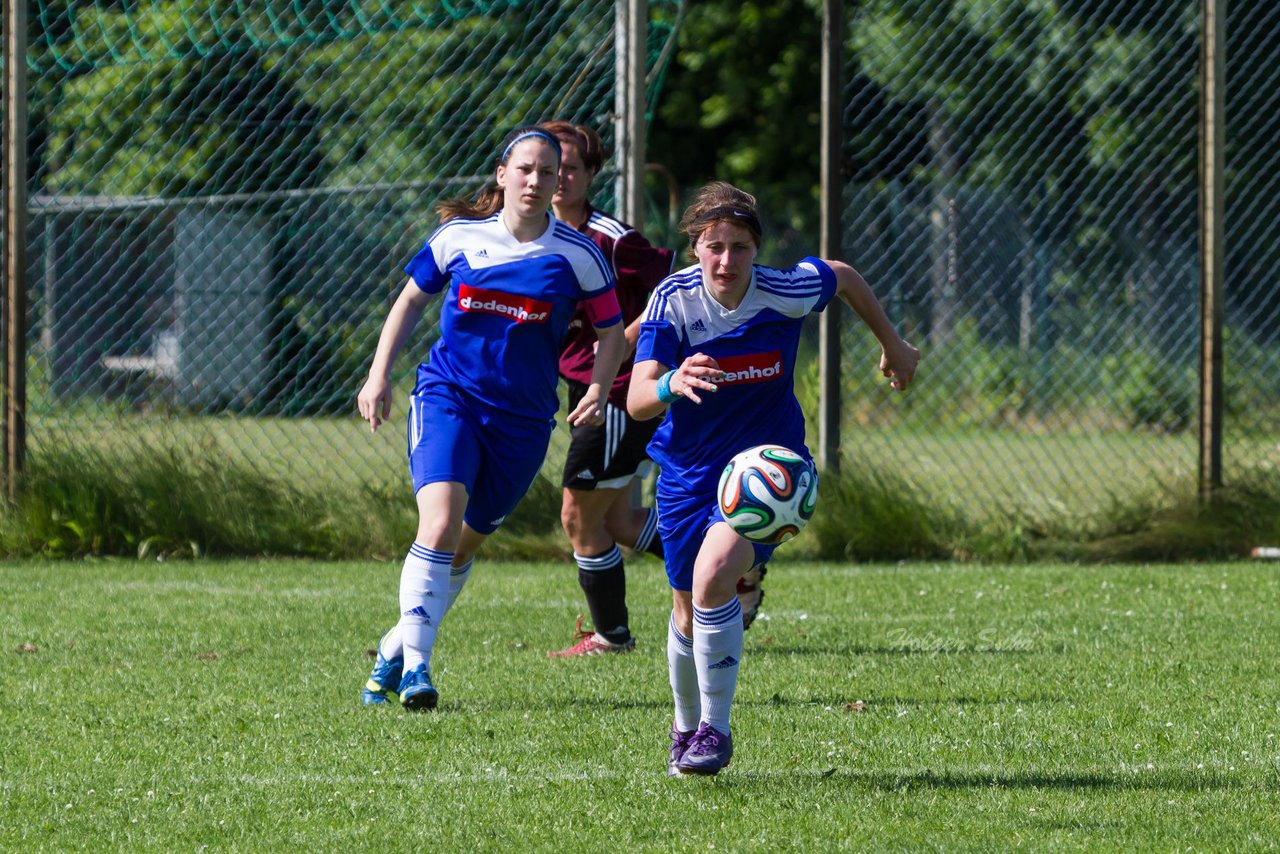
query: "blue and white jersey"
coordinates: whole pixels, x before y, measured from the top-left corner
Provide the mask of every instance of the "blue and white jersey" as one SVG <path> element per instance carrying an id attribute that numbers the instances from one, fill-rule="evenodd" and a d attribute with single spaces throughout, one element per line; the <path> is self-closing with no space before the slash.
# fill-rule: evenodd
<path id="1" fill-rule="evenodd" d="M 620 322 L 612 271 L 593 241 L 551 215 L 549 227 L 539 238 L 521 243 L 506 228 L 499 211 L 486 219 L 451 219 L 434 232 L 404 270 L 422 291 L 433 294 L 448 290 L 441 311 L 440 336 L 418 371 L 418 386 L 444 380 L 485 404 L 512 415 L 533 418 L 552 418 L 558 407 L 557 366 L 561 342 L 580 302 L 594 325 L 604 327 Z"/>
<path id="2" fill-rule="evenodd" d="M 836 280 L 833 271 L 821 259 L 808 257 L 786 271 L 755 264 L 746 294 L 738 308 L 730 310 L 718 303 L 705 288 L 699 266 L 693 265 L 666 278 L 651 296 L 640 333 L 635 361 L 655 360 L 673 369 L 689 356 L 699 352 L 714 358 L 726 376 L 714 393 L 700 391 L 701 405 L 682 399 L 674 402 L 650 444 L 650 456 L 661 465 L 662 488 L 692 494 L 714 491 L 724 466 L 732 456 L 752 446 L 768 443 L 781 444 L 807 456 L 804 416 L 794 393 L 795 362 L 804 319 L 810 312 L 823 310 L 835 294 Z"/>

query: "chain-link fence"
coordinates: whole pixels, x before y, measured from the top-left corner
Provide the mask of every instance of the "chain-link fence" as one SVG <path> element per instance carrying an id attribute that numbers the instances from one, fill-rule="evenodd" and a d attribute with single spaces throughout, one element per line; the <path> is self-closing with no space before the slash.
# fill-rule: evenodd
<path id="1" fill-rule="evenodd" d="M 1200 2 L 976 2 L 910 3 L 873 0 L 848 6 L 845 55 L 845 249 L 887 300 L 891 314 L 924 352 L 918 386 L 907 396 L 888 395 L 864 363 L 873 360 L 864 332 L 846 338 L 855 366 L 845 387 L 844 445 L 850 466 L 869 460 L 975 513 L 1038 517 L 1092 514 L 1140 496 L 1195 495 L 1197 477 L 1199 286 L 1197 235 Z M 1276 250 L 1277 89 L 1280 11 L 1268 4 L 1231 4 L 1227 22 L 1226 413 L 1224 479 L 1280 464 L 1280 262 Z"/>
<path id="2" fill-rule="evenodd" d="M 34 4 L 28 51 L 30 163 L 28 437 L 33 452 L 53 441 L 134 447 L 137 441 L 194 447 L 272 467 L 296 479 L 379 485 L 404 481 L 403 440 L 396 429 L 369 438 L 353 407 L 392 294 L 405 280 L 401 269 L 435 225 L 434 203 L 445 196 L 470 196 L 491 172 L 502 136 L 518 125 L 552 117 L 592 124 L 612 144 L 615 109 L 615 0 L 359 3 L 193 0 L 144 4 L 84 0 L 41 0 Z M 647 95 L 657 97 L 681 8 L 680 0 L 649 0 Z M 401 389 L 434 335 L 435 320 L 425 318 L 398 367 Z"/>
<path id="3" fill-rule="evenodd" d="M 529 119 L 563 116 L 592 124 L 611 137 L 615 82 L 614 0 L 335 3 L 191 0 L 144 4 L 43 0 L 33 4 L 29 61 L 30 284 L 29 441 L 34 450 L 52 442 L 170 442 L 251 460 L 301 479 L 401 485 L 405 472 L 399 430 L 369 438 L 351 407 L 402 265 L 428 233 L 435 200 L 475 189 L 504 131 Z M 847 332 L 843 436 L 847 465 L 887 469 L 977 515 L 1084 516 L 1133 497 L 1195 494 L 1198 405 L 1197 153 L 1199 2 L 1094 3 L 1083 0 L 870 0 L 845 6 L 845 249 L 925 355 L 918 384 L 907 396 L 887 393 L 871 367 L 876 357 L 864 332 Z M 1232 4 L 1227 19 L 1226 479 L 1280 464 L 1276 430 L 1280 398 L 1280 262 L 1276 249 L 1280 14 L 1268 4 Z M 650 0 L 648 97 L 656 97 L 682 6 L 678 0 Z M 435 332 L 428 319 L 401 359 L 399 388 Z"/>

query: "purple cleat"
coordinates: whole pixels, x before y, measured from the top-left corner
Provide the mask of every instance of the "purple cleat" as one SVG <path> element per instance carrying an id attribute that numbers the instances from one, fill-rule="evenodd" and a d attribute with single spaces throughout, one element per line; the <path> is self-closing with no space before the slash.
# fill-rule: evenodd
<path id="1" fill-rule="evenodd" d="M 702 723 L 689 741 L 688 746 L 676 764 L 677 772 L 688 775 L 716 775 L 723 768 L 729 766 L 733 751 L 731 734 L 722 733 L 706 723 Z"/>
<path id="2" fill-rule="evenodd" d="M 668 776 L 678 776 L 680 772 L 677 766 L 688 748 L 695 733 L 695 730 L 681 731 L 673 727 L 670 736 L 672 741 L 668 771 Z"/>

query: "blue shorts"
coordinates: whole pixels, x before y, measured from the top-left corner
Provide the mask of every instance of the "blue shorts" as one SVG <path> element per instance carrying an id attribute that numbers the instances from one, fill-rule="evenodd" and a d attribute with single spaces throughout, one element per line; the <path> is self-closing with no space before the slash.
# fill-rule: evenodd
<path id="1" fill-rule="evenodd" d="M 656 495 L 658 514 L 658 529 L 663 545 L 665 563 L 670 585 L 674 590 L 691 591 L 695 563 L 709 527 L 724 520 L 713 490 L 707 494 L 690 495 L 665 489 L 663 479 L 659 474 Z M 776 544 L 753 543 L 755 565 L 767 562 L 777 548 Z"/>
<path id="2" fill-rule="evenodd" d="M 514 417 L 466 398 L 457 388 L 446 383 L 434 383 L 417 388 L 411 397 L 408 419 L 408 457 L 415 495 L 425 485 L 438 482 L 461 482 L 469 495 L 463 521 L 476 532 L 487 535 L 495 531 L 524 496 L 542 466 L 555 421 Z"/>

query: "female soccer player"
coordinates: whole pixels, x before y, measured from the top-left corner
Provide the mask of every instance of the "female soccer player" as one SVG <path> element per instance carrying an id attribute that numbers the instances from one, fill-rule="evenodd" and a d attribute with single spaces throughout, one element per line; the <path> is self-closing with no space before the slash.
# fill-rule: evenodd
<path id="1" fill-rule="evenodd" d="M 658 420 L 638 421 L 629 417 L 625 407 L 631 372 L 630 353 L 638 336 L 641 316 L 650 293 L 671 270 L 674 252 L 652 246 L 637 230 L 593 206 L 589 200 L 591 183 L 604 164 L 602 140 L 592 129 L 565 121 L 543 123 L 557 138 L 562 150 L 559 185 L 552 201 L 555 217 L 579 230 L 598 247 L 613 269 L 629 352 L 609 393 L 604 422 L 575 425 L 563 470 L 562 525 L 573 547 L 579 583 L 585 595 L 595 631 L 582 630 L 580 617 L 574 645 L 548 654 L 553 658 L 632 651 L 635 643 L 629 629 L 624 558 L 617 544 L 663 557 L 655 510 L 632 505 L 633 482 L 650 464 L 645 448 L 658 425 Z M 559 361 L 559 373 L 568 383 L 570 407 L 575 406 L 587 391 L 595 367 L 597 338 L 583 309 L 572 320 Z"/>
<path id="2" fill-rule="evenodd" d="M 734 532 L 719 515 L 716 494 L 719 475 L 732 455 L 758 444 L 780 444 L 807 455 L 803 414 L 794 394 L 794 368 L 803 319 L 838 295 L 862 318 L 882 345 L 880 368 L 895 389 L 905 389 L 914 378 L 919 352 L 897 334 L 864 279 L 846 263 L 809 257 L 785 271 L 753 264 L 763 235 L 754 197 L 723 181 L 704 185 L 680 222 L 697 263 L 668 277 L 652 295 L 642 323 L 628 403 L 629 412 L 639 420 L 667 413 L 648 450 L 661 469 L 657 493 L 659 525 L 673 600 L 668 639 L 668 663 L 675 708 L 669 773 L 713 775 L 729 764 L 733 751 L 729 717 L 743 651 L 743 627 L 735 583 L 753 566 L 767 561 L 776 547 L 752 543 Z"/>
<path id="3" fill-rule="evenodd" d="M 363 697 L 366 703 L 386 702 L 397 686 L 400 702 L 408 710 L 430 710 L 439 702 L 428 667 L 439 624 L 470 573 L 472 555 L 523 497 L 544 460 L 558 406 L 556 370 L 561 341 L 578 306 L 582 306 L 600 342 L 588 388 L 567 418 L 571 425 L 603 422 L 606 398 L 626 348 L 611 270 L 594 243 L 548 213 L 558 181 L 561 151 L 555 136 L 538 125 L 514 131 L 505 141 L 492 184 L 473 202 L 452 199 L 437 207 L 443 222 L 405 269 L 409 277 L 384 324 L 367 380 L 358 396 L 359 412 L 375 432 L 391 410 L 390 368 L 432 295 L 448 290 L 441 312 L 440 336 L 418 371 L 408 418 L 409 463 L 420 517 L 416 537 L 403 566 L 400 587 L 400 620 L 392 634 L 403 649 L 403 660 L 382 645 Z"/>

